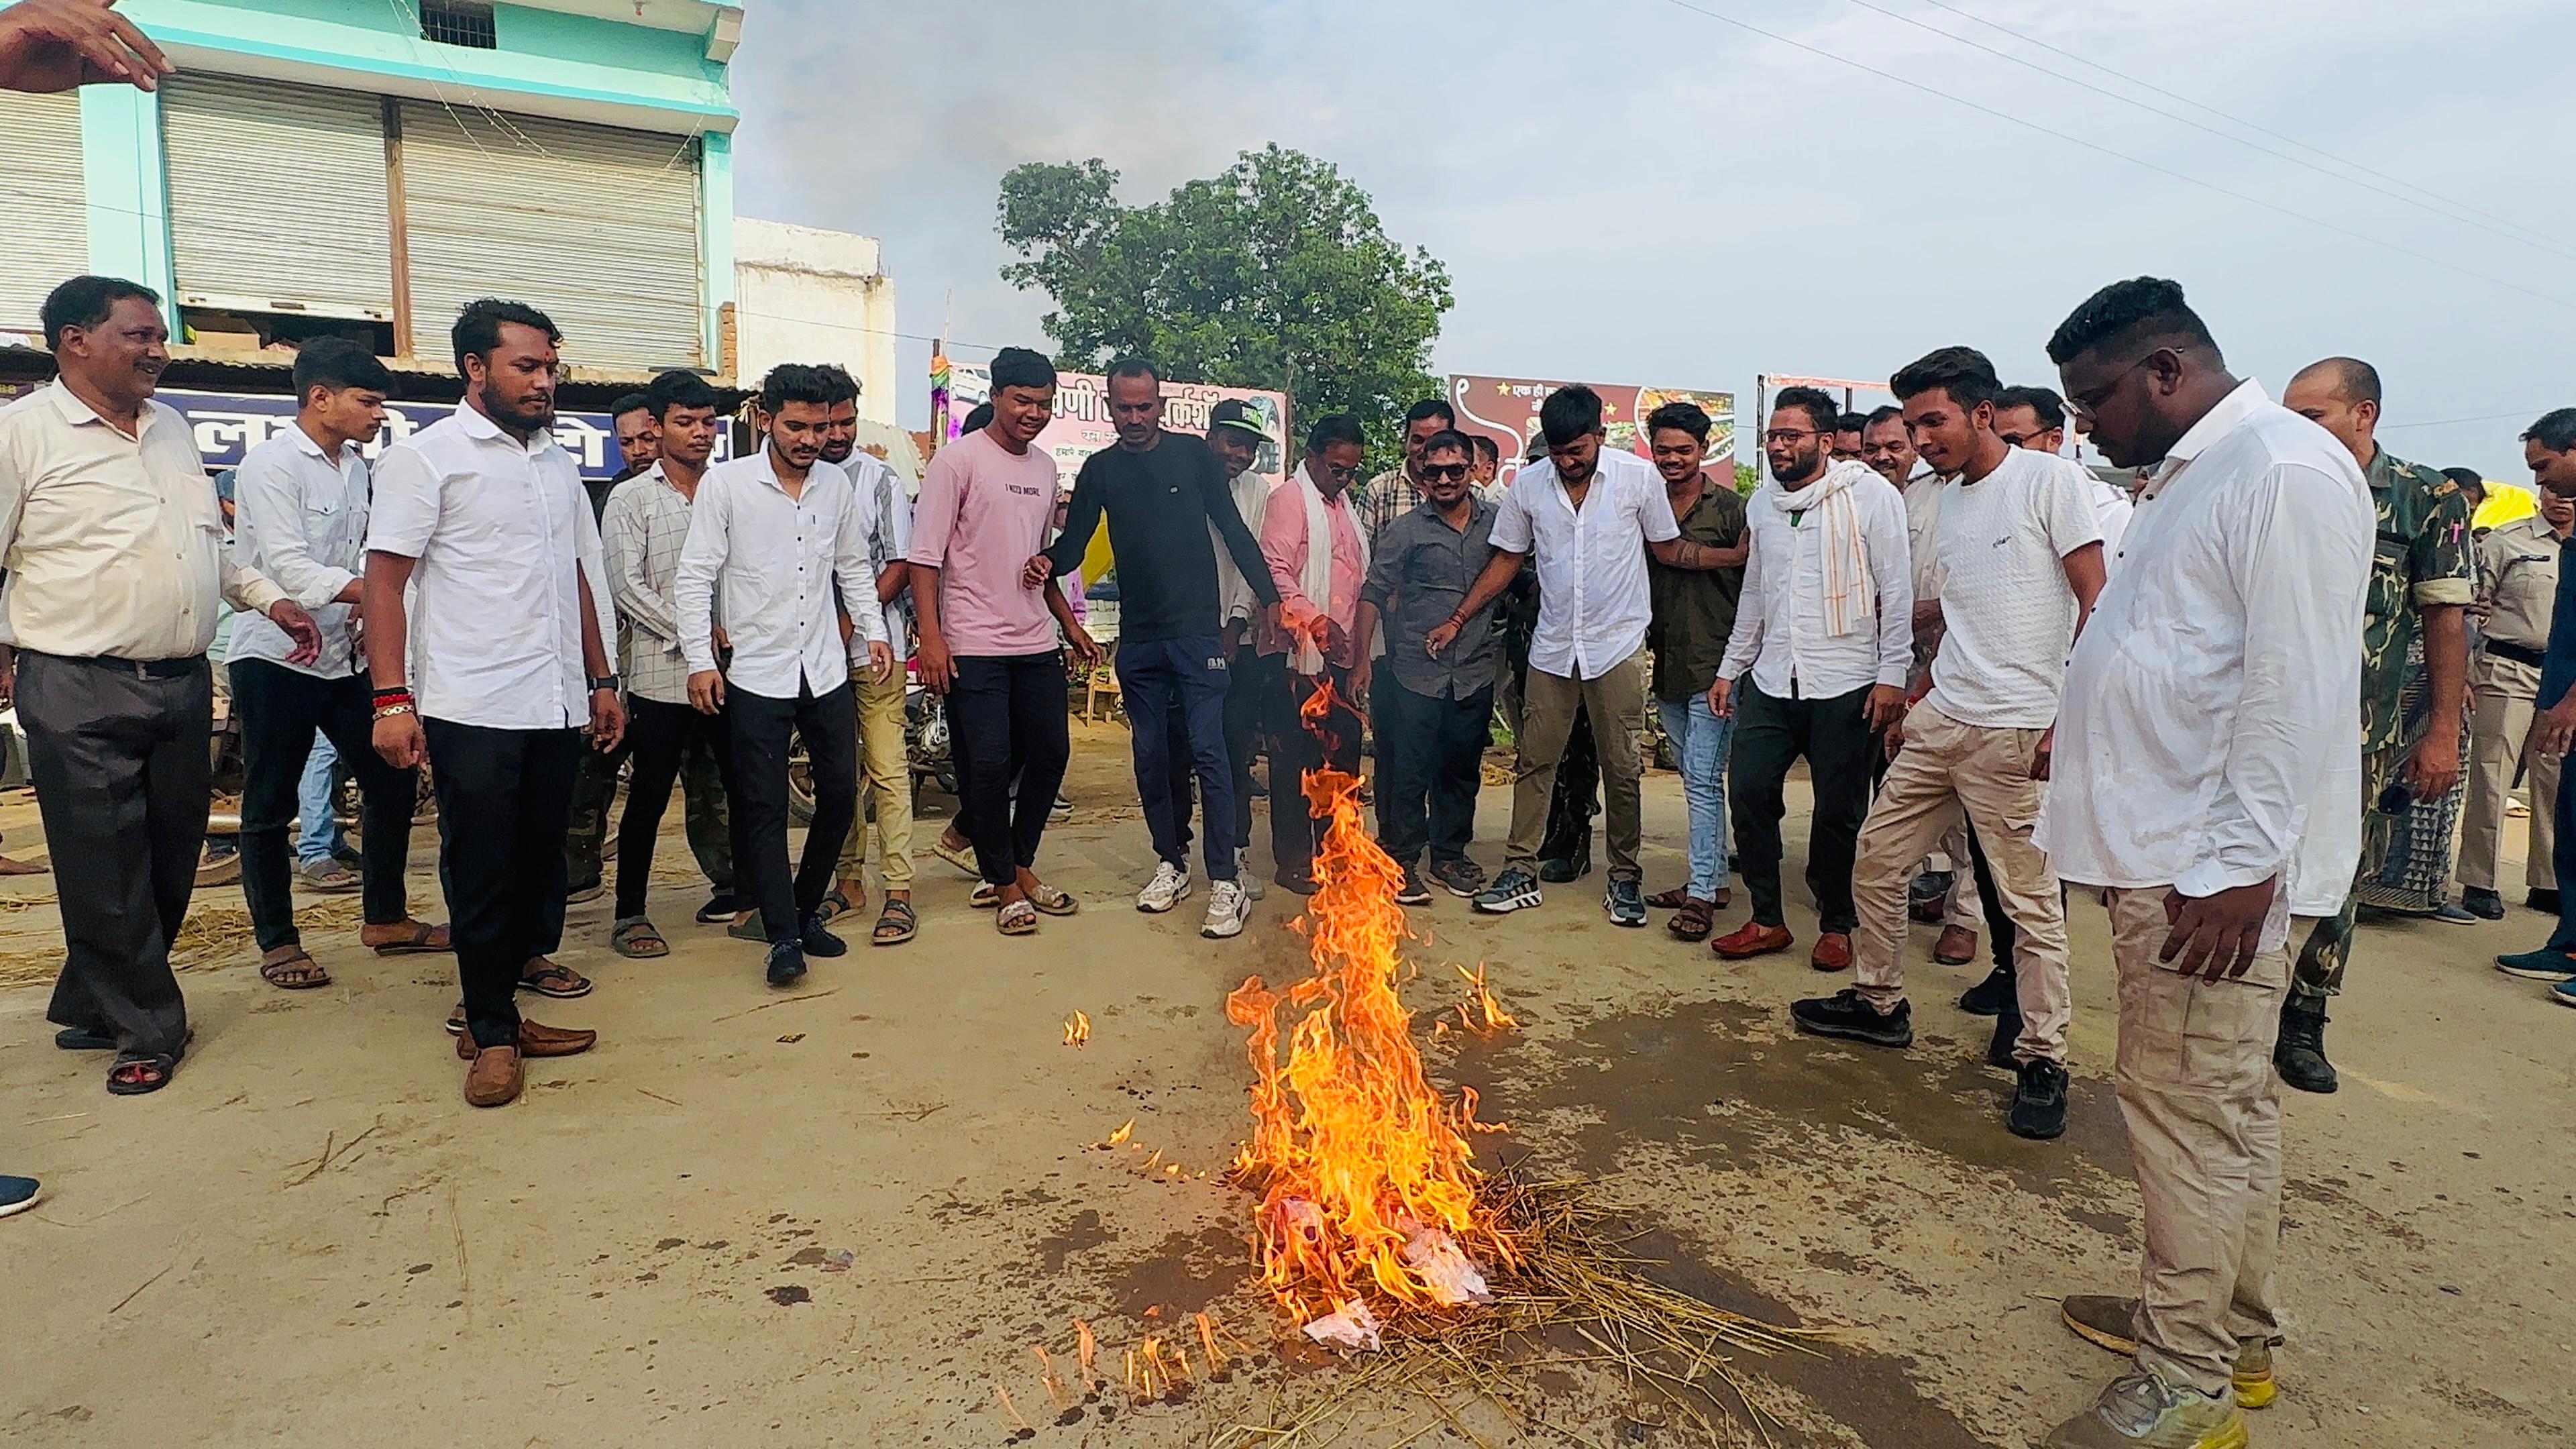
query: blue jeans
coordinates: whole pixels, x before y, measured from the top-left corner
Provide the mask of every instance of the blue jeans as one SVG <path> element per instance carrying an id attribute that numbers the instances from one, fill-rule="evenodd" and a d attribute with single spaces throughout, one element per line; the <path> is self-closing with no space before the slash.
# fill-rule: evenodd
<path id="1" fill-rule="evenodd" d="M 346 846 L 343 834 L 337 823 L 332 792 L 333 770 L 338 758 L 328 739 L 317 730 L 297 792 L 299 831 L 295 842 L 298 863 L 310 867 L 330 860 Z"/>
<path id="2" fill-rule="evenodd" d="M 1149 641 L 1121 640 L 1114 664 L 1130 721 L 1137 784 L 1152 843 L 1159 859 L 1187 869 L 1187 821 L 1191 805 L 1185 775 L 1195 773 L 1202 812 L 1200 832 L 1208 878 L 1218 881 L 1235 880 L 1233 771 L 1225 743 L 1225 712 L 1230 674 L 1222 642 L 1216 634 Z"/>
<path id="3" fill-rule="evenodd" d="M 1734 721 L 1713 716 L 1704 693 L 1681 700 L 1656 701 L 1663 730 L 1674 746 L 1683 776 L 1689 815 L 1689 882 L 1685 892 L 1689 897 L 1713 902 L 1716 891 L 1729 885 L 1726 839 L 1725 767 Z"/>

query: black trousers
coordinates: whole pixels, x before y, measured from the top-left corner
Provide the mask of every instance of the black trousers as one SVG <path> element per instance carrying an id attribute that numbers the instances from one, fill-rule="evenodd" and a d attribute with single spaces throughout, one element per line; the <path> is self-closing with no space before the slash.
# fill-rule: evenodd
<path id="1" fill-rule="evenodd" d="M 363 906 L 368 925 L 397 925 L 409 917 L 405 874 L 418 789 L 416 771 L 390 766 L 372 747 L 373 695 L 368 680 L 360 674 L 325 680 L 266 660 L 242 660 L 229 665 L 234 712 L 241 725 L 245 780 L 239 841 L 243 867 L 243 890 L 257 942 L 263 952 L 300 943 L 292 902 L 292 828 L 298 808 L 297 792 L 317 729 L 327 738 L 357 783 L 361 798 Z"/>
<path id="2" fill-rule="evenodd" d="M 578 728 L 505 730 L 426 717 L 422 720 L 439 808 L 442 867 L 468 1031 L 478 1046 L 515 1046 L 520 1021 L 514 996 L 526 961 L 542 953 L 567 887 L 563 844 L 584 737 Z"/>
<path id="3" fill-rule="evenodd" d="M 1348 701 L 1348 670 L 1328 663 L 1324 668 L 1335 692 L 1333 706 L 1312 726 L 1303 719 L 1303 708 L 1318 686 L 1313 679 L 1288 672 L 1271 727 L 1273 745 L 1270 790 L 1270 814 L 1273 860 L 1280 877 L 1311 875 L 1314 854 L 1330 823 L 1315 817 L 1304 787 L 1306 773 L 1328 765 L 1346 773 L 1359 773 L 1363 722 Z"/>
<path id="4" fill-rule="evenodd" d="M 1777 698 L 1763 692 L 1748 673 L 1737 681 L 1729 792 L 1739 869 L 1750 893 L 1753 920 L 1767 926 L 1785 925 L 1781 880 L 1784 785 L 1793 761 L 1803 756 L 1809 764 L 1814 800 L 1806 879 L 1817 903 L 1822 932 L 1849 934 L 1857 922 L 1850 888 L 1856 841 L 1868 807 L 1877 737 L 1867 721 L 1868 686 L 1825 699 Z"/>
<path id="5" fill-rule="evenodd" d="M 1986 855 L 1974 829 L 1972 825 L 1964 827 L 1968 843 L 1974 880 L 1980 893 L 1981 910 L 1987 926 L 1992 961 L 1998 968 L 2014 970 L 2014 948 L 2017 941 L 2017 929 L 1996 887 Z"/>
<path id="6" fill-rule="evenodd" d="M 1247 851 L 1252 843 L 1252 766 L 1261 747 L 1265 721 L 1275 712 L 1274 696 L 1286 686 L 1278 658 L 1258 655 L 1246 629 L 1246 639 L 1230 654 L 1228 689 L 1224 706 L 1223 731 L 1233 784 L 1235 847 Z"/>
<path id="7" fill-rule="evenodd" d="M 1601 772 L 1596 745 L 1586 709 L 1579 707 L 1556 778 L 1539 853 L 1541 860 L 1589 859 L 1593 818 L 1599 813 Z"/>
<path id="8" fill-rule="evenodd" d="M 728 863 L 746 858 L 742 836 L 744 812 L 731 806 L 735 791 L 729 732 L 724 714 L 706 715 L 687 703 L 670 703 L 628 695 L 628 721 L 623 743 L 631 763 L 625 810 L 619 824 L 615 916 L 622 919 L 643 915 L 651 874 L 651 862 L 660 824 L 684 764 L 700 757 L 711 759 L 727 804 Z"/>
<path id="9" fill-rule="evenodd" d="M 836 881 L 839 853 L 857 813 L 857 720 L 852 686 L 845 680 L 819 696 L 802 684 L 795 700 L 771 698 L 728 686 L 724 708 L 733 768 L 729 805 L 737 822 L 736 895 L 758 905 L 766 938 L 773 944 L 798 938 L 804 918 L 817 909 Z M 803 737 L 815 802 L 800 860 L 791 875 L 788 851 L 790 738 Z"/>
<path id="10" fill-rule="evenodd" d="M 1473 835 L 1473 820 L 1485 748 L 1491 738 L 1492 687 L 1463 698 L 1441 698 L 1414 693 L 1396 682 L 1391 672 L 1377 678 L 1372 696 L 1377 764 L 1375 789 L 1380 845 L 1399 865 L 1416 866 L 1427 844 L 1433 864 L 1463 859 Z"/>
<path id="11" fill-rule="evenodd" d="M 1060 649 L 1026 656 L 959 657 L 947 705 L 961 793 L 961 828 L 974 847 L 983 880 L 997 887 L 1013 884 L 1020 869 L 1032 867 L 1067 766 L 1070 748 L 1064 655 Z"/>
<path id="12" fill-rule="evenodd" d="M 204 839 L 211 781 L 212 675 L 204 657 L 148 663 L 57 657 L 21 650 L 17 656 L 17 708 L 56 881 L 67 952 L 47 1014 L 54 1024 L 114 1037 L 122 1054 L 177 1053 L 188 1031 L 184 1001 L 169 961 L 169 946 L 184 920 Z"/>

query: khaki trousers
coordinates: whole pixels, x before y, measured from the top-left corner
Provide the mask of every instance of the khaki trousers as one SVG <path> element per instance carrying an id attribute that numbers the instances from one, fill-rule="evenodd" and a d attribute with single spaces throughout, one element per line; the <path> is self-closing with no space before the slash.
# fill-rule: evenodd
<path id="1" fill-rule="evenodd" d="M 2145 1245 L 2140 1304 L 2134 1323 L 2139 1367 L 2213 1395 L 2228 1392 L 2238 1339 L 2273 1338 L 2280 1331 L 2272 1284 L 2280 1232 L 2282 1169 L 2280 1087 L 2271 1062 L 2291 966 L 2285 947 L 2259 953 L 2244 977 L 2212 983 L 2182 975 L 2157 958 L 2169 930 L 2164 887 L 2107 891 L 2120 1012 L 2115 1090 L 2128 1128 L 2144 1210 Z"/>
<path id="2" fill-rule="evenodd" d="M 2471 660 L 2471 752 L 2457 876 L 2461 886 L 2492 891 L 2497 888 L 2497 870 L 2505 824 L 2505 805 L 2524 751 L 2534 711 L 2539 669 L 2521 662 L 2482 654 Z M 2529 813 L 2524 879 L 2527 890 L 2555 890 L 2553 816 L 2561 762 L 2554 758 L 2531 758 L 2527 770 Z"/>
<path id="3" fill-rule="evenodd" d="M 1884 1014 L 1902 1002 L 1908 883 L 1917 863 L 1944 836 L 1963 808 L 1982 844 L 2003 906 L 2017 928 L 2013 963 L 2024 1029 L 2015 1045 L 2015 1060 L 2064 1062 L 2070 1010 L 2069 957 L 2065 911 L 2058 879 L 2031 837 L 2046 787 L 2029 773 L 2041 730 L 1974 727 L 1950 718 L 1926 700 L 1913 707 L 1904 723 L 1903 742 L 1878 790 L 1859 835 L 1852 885 L 1857 922 L 1854 940 L 1855 985 L 1862 999 Z M 1963 876 L 1970 870 L 1964 846 L 1958 859 Z"/>
<path id="4" fill-rule="evenodd" d="M 870 831 L 867 804 L 873 801 L 875 833 L 881 842 L 881 866 L 886 890 L 909 890 L 914 879 L 911 845 L 913 821 L 912 785 L 905 730 L 906 677 L 899 669 L 884 683 L 875 682 L 870 671 L 854 668 L 851 674 L 859 732 L 863 799 L 839 857 L 838 874 L 843 879 L 860 879 L 867 853 Z"/>
<path id="5" fill-rule="evenodd" d="M 1526 673 L 1515 770 L 1512 818 L 1505 866 L 1535 872 L 1558 772 L 1578 708 L 1588 713 L 1602 772 L 1610 879 L 1640 878 L 1642 760 L 1639 739 L 1646 703 L 1647 653 L 1642 649 L 1588 681 L 1553 675 L 1533 667 Z"/>

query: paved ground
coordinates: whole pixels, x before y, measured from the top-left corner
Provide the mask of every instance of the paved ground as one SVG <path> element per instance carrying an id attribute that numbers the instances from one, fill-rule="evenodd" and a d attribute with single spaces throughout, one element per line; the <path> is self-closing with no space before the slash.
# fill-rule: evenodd
<path id="1" fill-rule="evenodd" d="M 1213 1177 L 1243 1131 L 1246 1068 L 1220 997 L 1250 971 L 1283 980 L 1303 959 L 1278 892 L 1236 943 L 1200 941 L 1195 910 L 1148 919 L 1128 907 L 1149 863 L 1117 730 L 1078 731 L 1077 819 L 1050 835 L 1046 863 L 1087 909 L 1030 941 L 1002 942 L 933 862 L 918 944 L 822 963 L 797 993 L 767 992 L 751 948 L 689 925 L 685 853 L 669 839 L 655 909 L 680 949 L 664 961 L 627 964 L 604 951 L 605 903 L 576 910 L 571 957 L 601 988 L 540 1018 L 604 1031 L 595 1054 L 533 1067 L 527 1100 L 495 1114 L 466 1109 L 441 1018 L 454 992 L 444 960 L 375 961 L 343 931 L 311 938 L 340 981 L 292 997 L 261 985 L 243 952 L 223 952 L 187 976 L 200 1038 L 171 1090 L 133 1102 L 103 1095 L 100 1062 L 52 1049 L 39 985 L 0 988 L 0 1166 L 46 1177 L 49 1201 L 1 1228 L 0 1432 L 17 1444 L 995 1444 L 1014 1439 L 998 1384 L 1046 1445 L 1201 1445 L 1233 1424 L 1284 1421 L 1347 1382 L 1280 1339 L 1281 1322 L 1245 1284 L 1245 1199 Z M 2008 1080 L 1977 1065 L 1985 1027 L 1946 1004 L 1971 975 L 1931 966 L 1917 936 L 1919 1043 L 1900 1056 L 1794 1038 L 1783 1007 L 1820 984 L 1799 956 L 1735 966 L 1600 916 L 1597 877 L 1508 922 L 1475 921 L 1448 896 L 1416 916 L 1426 971 L 1406 992 L 1427 1013 L 1459 999 L 1440 961 L 1484 959 L 1523 1028 L 1497 1043 L 1434 1050 L 1442 1073 L 1481 1086 L 1508 1155 L 1590 1179 L 1632 1218 L 1665 1279 L 1782 1320 L 1847 1326 L 1849 1345 L 1799 1361 L 1738 1360 L 1781 1445 L 2023 1446 L 2083 1403 L 2118 1363 L 2061 1330 L 2053 1297 L 2133 1282 L 2137 1206 L 2108 1081 L 2113 1026 L 2100 910 L 2078 906 L 2075 1127 L 2060 1144 L 2024 1144 L 2000 1128 Z M 2538 916 L 2492 926 L 2384 925 L 2365 933 L 2334 1031 L 2344 1093 L 2291 1101 L 2284 1394 L 2253 1426 L 2264 1446 L 2547 1445 L 2576 1431 L 2573 1014 L 2486 967 L 2489 954 L 2538 939 Z M 1067 1353 L 1080 1317 L 1117 1353 L 1203 1307 L 1262 1352 L 1174 1403 L 1095 1402 L 1056 1421 L 1029 1345 Z M 1523 1406 L 1552 1426 L 1517 1432 L 1491 1407 L 1460 1415 L 1481 1443 L 1700 1443 L 1618 1380 L 1562 1367 L 1526 1370 Z M 1376 1401 L 1342 1443 L 1468 1443 L 1418 1398 Z M 0 980 L 40 975 L 55 948 L 50 910 L 0 906 Z M 1650 887 L 1679 871 L 1677 784 L 1650 780 Z M 12 854 L 40 849 L 23 801 L 0 810 Z M 1487 790 L 1478 853 L 1492 863 L 1507 801 Z M 215 937 L 240 902 L 229 887 L 201 899 Z M 1088 1049 L 1059 1043 L 1076 1008 L 1095 1024 Z M 1135 1148 L 1092 1147 L 1133 1118 Z M 1153 1149 L 1189 1176 L 1144 1172 Z"/>

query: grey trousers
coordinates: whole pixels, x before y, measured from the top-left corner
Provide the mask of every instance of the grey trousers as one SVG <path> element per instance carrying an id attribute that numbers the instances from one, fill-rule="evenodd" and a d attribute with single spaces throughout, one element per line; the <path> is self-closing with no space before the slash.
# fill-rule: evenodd
<path id="1" fill-rule="evenodd" d="M 168 952 L 186 914 L 205 834 L 211 782 L 212 681 L 204 657 L 145 665 L 50 656 L 21 650 L 17 657 L 17 705 L 57 883 L 67 954 L 47 1015 L 54 1024 L 113 1036 L 123 1054 L 178 1053 L 186 1037 L 187 1012 Z"/>

